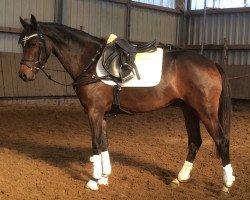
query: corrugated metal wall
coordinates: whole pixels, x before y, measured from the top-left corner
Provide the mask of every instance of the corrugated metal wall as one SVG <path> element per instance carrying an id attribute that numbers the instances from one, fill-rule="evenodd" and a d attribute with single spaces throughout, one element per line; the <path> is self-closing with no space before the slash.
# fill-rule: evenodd
<path id="1" fill-rule="evenodd" d="M 205 39 L 204 44 L 216 44 L 220 45 L 224 43 L 224 38 L 227 38 L 229 44 L 233 45 L 237 45 L 250 44 L 250 13 L 239 12 L 241 13 L 238 13 L 208 14 L 206 17 L 206 22 Z M 232 91 L 233 98 L 246 99 L 250 99 L 250 50 L 228 50 L 228 64 L 223 66 L 230 79 Z M 201 44 L 203 27 L 203 15 L 190 15 L 188 23 L 188 41 L 187 41 L 189 45 L 196 45 Z M 222 64 L 223 54 L 222 50 L 205 50 L 204 55 L 217 62 Z"/>
<path id="2" fill-rule="evenodd" d="M 98 37 L 108 37 L 112 32 L 121 37 L 124 37 L 125 33 L 126 8 L 124 5 L 115 3 L 108 2 L 97 0 L 63 0 L 63 14 L 62 23 L 72 27 L 78 29 L 82 26 L 84 31 L 89 33 Z"/>
<path id="3" fill-rule="evenodd" d="M 114 33 L 120 37 L 125 37 L 126 25 L 126 5 L 98 0 L 62 0 L 63 10 L 62 19 L 62 23 L 71 27 L 78 29 L 83 28 L 83 30 L 98 37 L 108 37 L 110 33 Z M 156 39 L 160 42 L 167 43 L 176 44 L 178 34 L 177 30 L 179 17 L 178 14 L 172 14 L 155 10 L 133 7 L 131 13 L 131 21 L 130 40 L 135 41 L 147 41 Z M 26 18 L 30 18 L 30 14 L 34 14 L 38 21 L 42 21 L 51 22 L 55 21 L 58 7 L 56 5 L 57 0 L 0 0 L 0 26 L 5 27 L 21 28 L 19 20 L 19 16 Z M 4 33 L 0 33 L 0 52 L 21 52 L 21 48 L 17 43 L 18 39 L 18 35 Z"/>
<path id="4" fill-rule="evenodd" d="M 174 44 L 177 44 L 178 31 L 177 31 L 179 19 L 179 15 L 170 13 L 156 11 L 143 8 L 140 8 L 134 7 L 131 12 L 131 22 L 130 39 L 133 41 L 139 41 L 143 42 L 152 40 L 156 39 L 159 42 Z"/>
<path id="5" fill-rule="evenodd" d="M 19 20 L 19 16 L 22 16 L 24 18 L 30 18 L 30 14 L 34 14 L 40 22 L 41 21 L 45 21 L 52 22 L 54 21 L 55 1 L 56 0 L 0 0 L 0 26 L 4 27 L 8 27 L 21 28 L 21 26 Z M 21 48 L 19 47 L 17 43 L 18 39 L 18 35 L 13 34 L 1 33 L 0 34 L 0 52 L 21 52 Z"/>
<path id="6" fill-rule="evenodd" d="M 205 39 L 204 44 L 224 44 L 224 38 L 227 38 L 229 44 L 250 44 L 250 13 L 225 13 L 223 14 L 208 14 L 206 17 L 206 22 Z M 201 44 L 203 27 L 203 15 L 191 15 L 189 19 L 188 29 L 188 44 L 194 45 Z M 230 50 L 228 57 L 228 64 L 250 64 L 250 51 L 242 50 Z M 206 51 L 205 55 L 212 58 L 218 62 L 221 62 L 222 58 L 221 51 L 217 51 L 211 50 L 213 51 Z"/>
<path id="7" fill-rule="evenodd" d="M 126 15 L 127 9 L 126 5 L 98 0 L 63 0 L 63 24 L 79 29 L 80 29 L 81 25 L 85 31 L 93 35 L 100 37 L 108 37 L 110 33 L 114 33 L 120 37 L 125 37 L 126 25 Z M 150 9 L 139 8 L 133 7 L 131 11 L 131 16 L 130 41 L 148 41 L 156 39 L 161 42 L 166 43 L 176 44 L 177 38 L 178 15 L 154 10 Z"/>
<path id="8" fill-rule="evenodd" d="M 229 78 L 230 84 L 231 85 L 232 97 L 238 99 L 246 99 L 250 100 L 250 68 L 249 64 L 248 66 L 241 65 L 239 66 L 235 65 L 230 65 L 226 66 L 223 66 L 224 69 Z"/>

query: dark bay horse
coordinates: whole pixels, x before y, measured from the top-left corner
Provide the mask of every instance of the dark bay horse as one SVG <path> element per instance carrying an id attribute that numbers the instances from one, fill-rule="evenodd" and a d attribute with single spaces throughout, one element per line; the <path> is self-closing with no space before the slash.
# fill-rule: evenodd
<path id="1" fill-rule="evenodd" d="M 218 154 L 222 160 L 224 185 L 222 190 L 227 191 L 231 187 L 235 179 L 230 161 L 229 148 L 229 137 L 231 118 L 231 103 L 229 83 L 225 74 L 219 65 L 199 54 L 193 52 L 181 50 L 183 51 L 164 51 L 162 75 L 161 81 L 157 86 L 148 88 L 123 88 L 121 94 L 121 106 L 131 112 L 135 113 L 151 111 L 166 107 L 176 100 L 181 100 L 183 104 L 182 108 L 184 113 L 185 123 L 188 135 L 188 151 L 186 160 L 176 179 L 172 183 L 177 185 L 181 182 L 187 181 L 190 177 L 190 175 L 196 155 L 202 143 L 199 121 L 203 122 L 208 132 L 214 141 L 217 148 Z M 89 122 L 91 128 L 93 156 L 91 160 L 93 163 L 93 178 L 87 183 L 86 187 L 96 191 L 101 184 L 108 185 L 108 177 L 111 173 L 111 167 L 109 156 L 106 134 L 106 124 L 105 113 L 110 111 L 113 100 L 113 90 L 112 86 L 107 85 L 100 81 L 96 75 L 96 65 L 102 51 L 106 44 L 105 40 L 90 35 L 86 33 L 60 24 L 52 23 L 37 22 L 36 18 L 32 15 L 30 24 L 25 22 L 21 17 L 20 21 L 24 29 L 19 40 L 23 48 L 23 56 L 20 67 L 19 76 L 25 81 L 29 81 L 34 80 L 39 70 L 43 70 L 44 65 L 49 57 L 52 53 L 57 57 L 65 69 L 70 75 L 74 81 L 76 93 L 88 116 Z"/>

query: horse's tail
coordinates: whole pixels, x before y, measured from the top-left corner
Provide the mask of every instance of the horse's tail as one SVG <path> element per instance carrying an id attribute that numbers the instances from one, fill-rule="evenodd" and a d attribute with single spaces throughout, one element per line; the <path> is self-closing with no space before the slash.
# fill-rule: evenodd
<path id="1" fill-rule="evenodd" d="M 224 71 L 220 65 L 216 63 L 216 66 L 220 73 L 222 78 L 222 90 L 219 102 L 219 106 L 218 115 L 220 125 L 221 125 L 224 136 L 229 140 L 230 133 L 231 119 L 232 111 L 231 92 L 229 81 Z"/>

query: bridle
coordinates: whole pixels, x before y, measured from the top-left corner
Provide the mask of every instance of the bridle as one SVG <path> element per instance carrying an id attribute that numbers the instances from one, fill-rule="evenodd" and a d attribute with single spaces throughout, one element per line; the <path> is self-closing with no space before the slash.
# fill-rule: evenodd
<path id="1" fill-rule="evenodd" d="M 41 33 L 40 28 L 38 23 L 38 33 L 33 34 L 29 36 L 25 36 L 20 42 L 21 43 L 25 43 L 23 44 L 25 47 L 26 42 L 30 39 L 34 37 L 38 37 L 39 43 L 39 49 L 38 58 L 34 60 L 26 59 L 22 58 L 20 62 L 20 64 L 22 64 L 28 67 L 33 73 L 37 73 L 40 70 L 45 74 L 48 79 L 60 85 L 67 86 L 73 86 L 74 89 L 78 87 L 79 86 L 88 84 L 100 81 L 101 79 L 105 79 L 107 77 L 98 77 L 94 74 L 90 74 L 87 72 L 92 65 L 96 60 L 101 53 L 103 46 L 104 45 L 100 45 L 94 56 L 86 66 L 82 72 L 75 78 L 74 77 L 74 82 L 71 84 L 67 84 L 61 83 L 55 80 L 46 72 L 44 68 L 45 67 L 44 65 L 46 62 L 47 49 L 46 48 L 45 41 L 42 34 Z M 87 82 L 80 79 L 84 77 L 88 77 L 89 79 Z M 32 67 L 27 63 L 33 63 Z M 39 66 L 37 68 L 36 64 L 37 65 Z"/>
<path id="2" fill-rule="evenodd" d="M 21 43 L 25 43 L 23 44 L 25 47 L 26 42 L 30 39 L 34 37 L 38 37 L 39 43 L 39 47 L 38 58 L 33 60 L 27 59 L 22 58 L 20 62 L 20 64 L 22 64 L 28 67 L 32 72 L 36 72 L 44 68 L 44 65 L 46 61 L 47 50 L 46 48 L 45 41 L 40 31 L 39 24 L 38 26 L 38 33 L 33 34 L 29 36 L 25 36 L 20 42 Z M 33 63 L 30 67 L 30 64 L 29 63 Z M 38 68 L 37 66 L 38 64 Z"/>

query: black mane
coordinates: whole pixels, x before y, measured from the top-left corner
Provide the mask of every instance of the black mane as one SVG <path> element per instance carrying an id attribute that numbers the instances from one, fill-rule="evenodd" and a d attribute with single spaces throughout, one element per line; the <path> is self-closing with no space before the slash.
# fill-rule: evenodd
<path id="1" fill-rule="evenodd" d="M 40 22 L 39 21 L 40 26 L 41 24 L 42 32 L 49 37 L 54 41 L 56 41 L 61 44 L 65 44 L 68 45 L 75 42 L 80 45 L 82 45 L 86 42 L 95 43 L 99 45 L 99 44 L 104 42 L 104 39 L 99 38 L 91 35 L 83 31 L 69 27 L 65 25 L 56 23 Z"/>
<path id="2" fill-rule="evenodd" d="M 41 34 L 44 35 L 48 36 L 50 38 L 55 42 L 56 42 L 61 45 L 69 45 L 73 43 L 77 44 L 82 45 L 86 42 L 94 43 L 98 44 L 105 43 L 105 41 L 103 38 L 99 38 L 91 35 L 83 31 L 69 27 L 65 25 L 57 23 L 43 22 L 38 22 L 38 27 Z M 27 35 L 32 31 L 31 27 L 29 27 L 21 33 L 20 37 L 19 42 Z"/>

